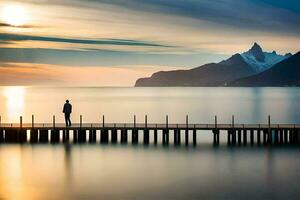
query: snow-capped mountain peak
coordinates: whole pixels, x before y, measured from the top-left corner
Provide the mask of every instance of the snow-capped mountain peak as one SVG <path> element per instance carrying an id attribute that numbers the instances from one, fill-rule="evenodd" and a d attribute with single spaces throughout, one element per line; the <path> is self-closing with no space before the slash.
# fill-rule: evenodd
<path id="1" fill-rule="evenodd" d="M 270 52 L 264 52 L 260 45 L 255 42 L 251 49 L 248 51 L 241 54 L 241 55 L 247 64 L 248 64 L 257 72 L 261 72 L 266 70 L 278 63 L 290 57 L 293 54 L 289 54 L 281 55 L 276 53 L 276 51 Z"/>
<path id="2" fill-rule="evenodd" d="M 256 60 L 262 62 L 266 61 L 265 60 L 265 56 L 263 51 L 261 47 L 255 42 L 251 49 L 248 52 L 248 54 L 250 54 L 255 57 Z"/>

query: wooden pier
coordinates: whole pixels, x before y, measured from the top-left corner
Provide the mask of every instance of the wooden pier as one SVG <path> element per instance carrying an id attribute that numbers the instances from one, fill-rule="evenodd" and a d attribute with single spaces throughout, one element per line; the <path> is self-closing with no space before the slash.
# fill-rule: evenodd
<path id="1" fill-rule="evenodd" d="M 87 143 L 116 144 L 118 143 L 125 144 L 129 143 L 138 144 L 140 140 L 145 145 L 149 145 L 151 140 L 154 145 L 161 144 L 166 145 L 170 144 L 170 137 L 172 134 L 174 145 L 197 145 L 197 136 L 205 132 L 210 132 L 212 135 L 212 144 L 218 146 L 220 143 L 220 134 L 227 134 L 227 144 L 232 146 L 251 145 L 278 145 L 291 144 L 296 145 L 300 144 L 300 125 L 296 124 L 272 124 L 269 116 L 267 124 L 235 124 L 233 115 L 231 124 L 218 124 L 216 116 L 213 124 L 190 124 L 187 115 L 185 124 L 169 124 L 167 115 L 165 123 L 155 124 L 147 122 L 147 115 L 144 123 L 136 123 L 136 117 L 134 116 L 133 123 L 105 123 L 104 116 L 101 123 L 83 123 L 80 115 L 80 122 L 72 125 L 71 127 L 66 127 L 65 124 L 55 122 L 55 116 L 53 116 L 53 123 L 49 124 L 34 123 L 34 116 L 32 116 L 32 123 L 22 123 L 22 117 L 20 117 L 20 123 L 15 124 L 3 123 L 0 122 L 0 143 Z"/>

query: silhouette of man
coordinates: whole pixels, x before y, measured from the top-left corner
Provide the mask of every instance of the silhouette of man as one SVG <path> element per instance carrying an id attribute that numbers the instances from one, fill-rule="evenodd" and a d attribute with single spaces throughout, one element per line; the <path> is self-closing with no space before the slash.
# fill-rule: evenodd
<path id="1" fill-rule="evenodd" d="M 66 126 L 71 126 L 70 114 L 72 113 L 72 106 L 69 102 L 69 100 L 66 100 L 66 104 L 65 102 L 63 109 L 63 113 L 65 114 L 65 120 Z"/>

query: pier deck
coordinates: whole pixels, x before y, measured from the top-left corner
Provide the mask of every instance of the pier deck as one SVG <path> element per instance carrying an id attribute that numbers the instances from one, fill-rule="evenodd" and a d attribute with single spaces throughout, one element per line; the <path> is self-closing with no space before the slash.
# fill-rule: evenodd
<path id="1" fill-rule="evenodd" d="M 86 129 L 99 129 L 106 128 L 110 129 L 115 128 L 120 129 L 124 128 L 131 129 L 137 129 L 141 130 L 146 129 L 166 129 L 164 128 L 171 129 L 187 129 L 194 130 L 192 129 L 203 130 L 210 130 L 215 129 L 224 130 L 228 130 L 233 128 L 238 129 L 256 130 L 257 129 L 269 129 L 269 124 L 216 124 L 182 124 L 184 123 L 179 124 L 151 123 L 119 123 L 81 123 L 83 124 L 77 123 L 73 123 L 71 127 L 66 127 L 64 123 L 35 123 L 33 126 L 32 123 L 25 123 L 20 126 L 20 123 L 0 123 L 0 129 L 5 129 L 9 128 L 20 129 L 21 127 L 25 129 L 29 129 L 33 128 L 38 129 L 49 129 L 49 130 L 54 128 L 59 129 L 77 129 L 81 128 Z M 300 129 L 300 124 L 270 124 L 271 129 Z"/>
<path id="2" fill-rule="evenodd" d="M 197 135 L 209 132 L 213 135 L 213 145 L 219 145 L 220 141 L 220 134 L 227 134 L 227 143 L 230 145 L 247 145 L 249 142 L 251 145 L 258 144 L 270 145 L 285 144 L 292 144 L 296 145 L 300 143 L 300 124 L 272 124 L 269 116 L 267 124 L 235 124 L 233 115 L 231 124 L 219 124 L 215 116 L 215 123 L 211 124 L 189 124 L 187 115 L 185 124 L 180 124 L 168 123 L 168 115 L 166 118 L 166 123 L 148 123 L 145 115 L 145 123 L 136 123 L 136 117 L 132 123 L 105 123 L 104 116 L 102 123 L 82 123 L 82 116 L 80 116 L 80 123 L 75 123 L 70 127 L 66 127 L 64 123 L 56 123 L 54 115 L 53 118 L 53 123 L 35 123 L 32 115 L 32 123 L 22 123 L 22 117 L 20 117 L 20 123 L 15 124 L 11 123 L 0 123 L 0 143 L 24 143 L 28 142 L 33 143 L 57 143 L 62 142 L 85 143 L 85 142 L 94 143 L 98 141 L 101 143 L 108 143 L 110 142 L 115 144 L 119 142 L 125 144 L 129 142 L 129 134 L 131 135 L 130 142 L 138 145 L 140 136 L 142 136 L 144 145 L 148 145 L 150 141 L 150 137 L 153 138 L 153 143 L 156 144 L 161 141 L 163 145 L 168 145 L 171 134 L 175 145 L 180 145 L 183 140 L 186 145 L 189 145 L 191 139 L 193 145 L 197 145 Z"/>
<path id="3" fill-rule="evenodd" d="M 54 127 L 49 124 L 36 124 L 32 126 L 29 124 L 25 124 L 21 127 L 15 124 L 1 124 L 0 131 L 0 143 L 24 143 L 28 142 L 33 143 L 55 143 L 64 142 L 83 143 L 87 142 L 94 143 L 99 140 L 102 143 L 118 143 L 118 141 L 123 144 L 129 142 L 129 135 L 131 135 L 131 144 L 137 144 L 141 135 L 145 144 L 149 144 L 151 134 L 155 145 L 160 138 L 163 145 L 169 145 L 169 135 L 174 136 L 174 145 L 181 145 L 181 138 L 184 138 L 184 144 L 189 145 L 192 136 L 192 144 L 197 145 L 197 135 L 209 132 L 213 135 L 213 145 L 219 145 L 220 141 L 220 134 L 227 134 L 227 143 L 230 145 L 265 144 L 299 144 L 300 140 L 300 125 L 288 124 L 259 124 L 236 124 L 234 127 L 230 124 L 219 124 L 216 126 L 213 124 L 169 124 L 167 127 L 166 124 L 117 124 L 112 123 L 102 124 L 75 124 L 70 127 L 66 127 L 62 124 L 56 124 Z"/>

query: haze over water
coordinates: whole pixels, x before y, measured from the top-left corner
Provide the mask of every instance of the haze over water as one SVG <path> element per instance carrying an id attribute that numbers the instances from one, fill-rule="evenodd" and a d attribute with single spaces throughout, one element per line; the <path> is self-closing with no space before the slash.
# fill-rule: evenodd
<path id="1" fill-rule="evenodd" d="M 221 134 L 221 146 L 215 149 L 211 144 L 211 135 L 207 133 L 199 135 L 196 148 L 191 146 L 187 148 L 183 145 L 177 148 L 173 146 L 171 134 L 169 147 L 155 146 L 151 143 L 149 147 L 144 146 L 121 145 L 60 144 L 56 145 L 16 145 L 0 144 L 0 199 L 43 199 L 47 200 L 58 199 L 160 199 L 164 200 L 189 199 L 297 199 L 300 194 L 300 164 L 298 147 L 243 147 L 229 148 L 224 144 L 226 136 Z M 80 113 L 84 116 L 84 122 L 99 122 L 104 113 L 108 122 L 131 122 L 135 113 L 139 122 L 143 122 L 146 113 L 150 122 L 164 122 L 166 113 L 170 116 L 170 123 L 185 123 L 185 114 L 189 114 L 191 123 L 213 123 L 214 114 L 218 114 L 220 122 L 230 122 L 232 114 L 235 114 L 237 123 L 266 123 L 268 114 L 272 115 L 272 123 L 300 123 L 299 107 L 300 93 L 298 88 L 90 88 L 36 87 L 0 87 L 0 109 L 3 122 L 18 122 L 19 116 L 23 114 L 25 122 L 30 122 L 31 114 L 35 114 L 37 122 L 51 122 L 53 115 L 57 115 L 57 122 L 63 122 L 62 107 L 65 100 L 69 98 L 74 107 L 73 120 L 78 122 Z"/>
<path id="2" fill-rule="evenodd" d="M 165 123 L 165 115 L 169 115 L 169 123 L 185 123 L 185 116 L 189 114 L 189 121 L 192 123 L 214 123 L 214 115 L 217 115 L 219 123 L 231 123 L 231 115 L 235 115 L 235 119 L 236 123 L 267 123 L 267 117 L 271 114 L 272 123 L 300 123 L 299 105 L 300 99 L 300 88 L 112 88 L 90 87 L 0 87 L 0 111 L 2 118 L 2 122 L 19 122 L 19 116 L 22 115 L 25 122 L 31 122 L 31 115 L 34 114 L 36 122 L 52 122 L 52 115 L 56 115 L 57 122 L 63 122 L 62 106 L 67 98 L 73 105 L 72 118 L 74 122 L 79 122 L 79 115 L 83 115 L 83 121 L 87 123 L 96 122 L 102 122 L 102 115 L 105 115 L 106 122 L 133 122 L 133 115 L 137 115 L 137 121 L 144 123 L 144 115 L 148 115 L 148 121 L 151 123 Z"/>

